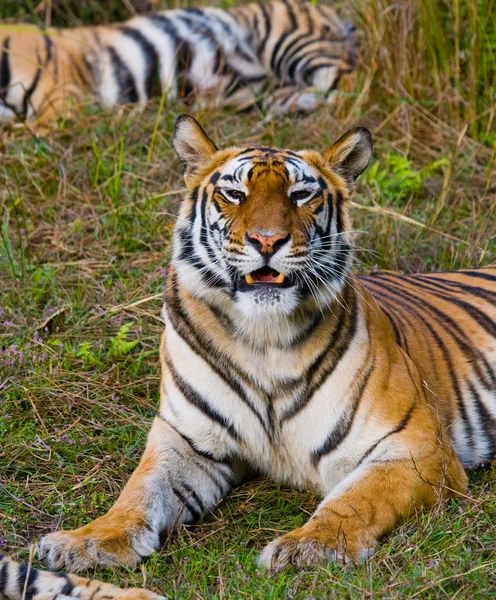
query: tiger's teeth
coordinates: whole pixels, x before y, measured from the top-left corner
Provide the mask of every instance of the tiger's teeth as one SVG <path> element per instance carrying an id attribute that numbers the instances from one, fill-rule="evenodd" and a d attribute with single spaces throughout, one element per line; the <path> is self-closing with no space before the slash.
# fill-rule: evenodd
<path id="1" fill-rule="evenodd" d="M 279 284 L 283 283 L 285 279 L 285 275 L 281 273 L 281 274 L 277 275 L 279 276 L 273 281 L 278 284 Z"/>
<path id="2" fill-rule="evenodd" d="M 245 275 L 245 279 L 248 284 L 254 284 L 255 282 L 255 278 L 254 280 L 253 276 L 249 273 Z"/>

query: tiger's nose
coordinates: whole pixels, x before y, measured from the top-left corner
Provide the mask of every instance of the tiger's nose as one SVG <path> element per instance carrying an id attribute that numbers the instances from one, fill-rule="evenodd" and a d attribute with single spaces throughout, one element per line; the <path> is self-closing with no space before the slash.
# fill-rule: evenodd
<path id="1" fill-rule="evenodd" d="M 285 235 L 283 234 L 277 234 L 268 236 L 256 233 L 246 233 L 246 241 L 256 249 L 260 254 L 273 254 L 279 250 L 290 238 L 290 234 Z"/>

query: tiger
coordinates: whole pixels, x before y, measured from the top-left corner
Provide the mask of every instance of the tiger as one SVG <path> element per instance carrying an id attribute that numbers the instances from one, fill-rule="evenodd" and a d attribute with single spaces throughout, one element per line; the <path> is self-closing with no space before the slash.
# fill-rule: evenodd
<path id="1" fill-rule="evenodd" d="M 30 566 L 23 565 L 0 553 L 0 600 L 15 600 L 165 600 L 165 598 L 147 590 L 139 589 L 122 589 L 110 584 L 82 577 L 72 574 L 57 573 L 42 571 Z"/>
<path id="2" fill-rule="evenodd" d="M 256 473 L 300 490 L 311 490 L 322 498 L 308 522 L 272 541 L 261 552 L 258 563 L 270 572 L 291 565 L 299 567 L 329 563 L 358 564 L 374 554 L 384 536 L 415 513 L 467 493 L 466 469 L 494 457 L 496 448 L 496 265 L 459 271 L 404 275 L 385 272 L 361 276 L 353 275 L 353 243 L 349 211 L 357 177 L 366 169 L 374 149 L 368 129 L 355 127 L 322 152 L 262 146 L 218 148 L 192 116 L 181 115 L 173 131 L 173 146 L 184 167 L 187 192 L 179 210 L 166 279 L 162 314 L 165 326 L 160 345 L 160 402 L 141 461 L 113 507 L 106 514 L 77 529 L 51 533 L 40 541 L 40 555 L 52 568 L 78 572 L 99 566 L 134 565 L 160 547 L 160 535 L 178 526 L 196 522 L 244 480 Z"/>
<path id="3" fill-rule="evenodd" d="M 269 115 L 311 111 L 320 104 L 332 103 L 335 91 L 342 76 L 353 71 L 356 65 L 356 35 L 353 23 L 340 19 L 332 7 L 299 0 L 274 0 L 266 4 L 253 3 L 222 9 L 211 7 L 169 10 L 136 16 L 125 22 L 112 25 L 61 29 L 22 24 L 0 26 L 0 119 L 11 121 L 18 116 L 41 130 L 48 130 L 59 115 L 68 112 L 74 103 L 81 103 L 88 93 L 107 109 L 121 103 L 137 103 L 142 108 L 153 95 L 162 94 L 169 100 L 181 99 L 196 106 L 231 106 L 242 111 L 257 103 Z"/>

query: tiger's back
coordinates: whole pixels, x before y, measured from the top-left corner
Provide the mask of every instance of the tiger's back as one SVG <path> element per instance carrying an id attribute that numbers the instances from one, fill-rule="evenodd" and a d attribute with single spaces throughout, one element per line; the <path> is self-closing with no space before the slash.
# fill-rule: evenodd
<path id="1" fill-rule="evenodd" d="M 340 20 L 332 8 L 315 6 L 295 0 L 275 0 L 265 5 L 251 4 L 226 10 L 211 7 L 171 10 L 137 16 L 124 23 L 103 26 L 68 29 L 42 28 L 25 24 L 0 26 L 0 117 L 11 119 L 17 115 L 29 121 L 39 120 L 41 124 L 49 124 L 72 104 L 90 94 L 106 107 L 125 102 L 136 102 L 143 106 L 154 94 L 165 93 L 168 98 L 244 108 L 260 101 L 264 107 L 275 112 L 310 110 L 327 98 L 337 85 L 342 74 L 353 70 L 355 62 L 353 27 Z"/>
<path id="2" fill-rule="evenodd" d="M 403 275 L 381 273 L 359 279 L 382 308 L 391 323 L 397 343 L 411 358 L 420 372 L 428 393 L 430 404 L 438 409 L 441 422 L 448 432 L 456 452 L 464 465 L 474 465 L 494 457 L 496 450 L 496 265 L 481 269 L 425 274 Z"/>

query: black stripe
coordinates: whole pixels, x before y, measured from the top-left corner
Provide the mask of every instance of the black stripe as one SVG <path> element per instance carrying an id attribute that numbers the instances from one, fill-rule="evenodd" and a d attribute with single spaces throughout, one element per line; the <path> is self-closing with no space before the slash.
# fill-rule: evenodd
<path id="1" fill-rule="evenodd" d="M 9 563 L 7 560 L 2 566 L 0 570 L 0 595 L 4 594 L 5 592 L 8 581 L 8 575 Z"/>
<path id="2" fill-rule="evenodd" d="M 53 45 L 53 41 L 50 37 L 49 35 L 43 27 L 39 28 L 42 29 L 42 34 L 44 38 L 46 54 L 44 65 L 45 66 L 47 66 L 53 57 L 52 49 Z"/>
<path id="3" fill-rule="evenodd" d="M 479 394 L 471 382 L 469 382 L 468 387 L 470 391 L 478 417 L 479 423 L 486 438 L 489 443 L 489 451 L 485 458 L 490 459 L 494 458 L 496 447 L 496 421 L 483 402 Z"/>
<path id="4" fill-rule="evenodd" d="M 98 585 L 92 592 L 88 600 L 93 600 L 93 599 L 95 596 L 100 590 L 102 586 L 100 585 Z M 102 598 L 101 596 L 99 600 L 102 600 Z"/>
<path id="5" fill-rule="evenodd" d="M 297 81 L 301 82 L 305 81 L 306 74 L 313 69 L 320 66 L 320 61 L 317 65 L 309 66 L 316 60 L 322 60 L 322 49 L 317 49 L 314 51 L 310 51 L 306 54 L 297 58 L 294 62 L 292 68 L 294 65 L 293 74 L 297 70 L 299 71 Z M 328 63 L 322 63 L 324 67 Z M 337 56 L 336 59 L 340 59 Z"/>
<path id="6" fill-rule="evenodd" d="M 458 272 L 470 277 L 485 279 L 491 281 L 496 281 L 496 275 L 492 275 L 485 273 L 477 271 L 469 270 L 461 270 L 463 271 L 458 271 Z"/>
<path id="7" fill-rule="evenodd" d="M 224 289 L 226 288 L 226 284 L 221 277 L 221 276 L 211 270 L 202 260 L 197 254 L 193 238 L 193 226 L 190 229 L 179 232 L 180 250 L 178 260 L 183 260 L 187 262 L 198 271 L 198 275 L 204 283 L 211 288 Z"/>
<path id="8" fill-rule="evenodd" d="M 423 382 L 420 380 L 421 386 L 420 389 L 417 384 L 419 379 L 420 379 L 420 375 L 418 371 L 414 374 L 412 372 L 410 363 L 412 362 L 408 355 L 402 350 L 401 354 L 406 368 L 408 373 L 409 377 L 413 384 L 419 397 L 423 397 L 427 399 L 425 391 L 423 387 Z"/>
<path id="9" fill-rule="evenodd" d="M 230 465 L 230 461 L 227 457 L 220 459 L 215 457 L 209 452 L 199 449 L 193 440 L 185 434 L 180 431 L 174 426 L 165 418 L 164 418 L 159 412 L 157 416 L 170 426 L 179 436 L 183 438 L 195 453 L 204 458 L 213 462 Z"/>
<path id="10" fill-rule="evenodd" d="M 222 477 L 222 484 L 209 470 L 206 466 L 204 461 L 200 462 L 198 459 L 193 458 L 191 459 L 195 466 L 199 468 L 212 482 L 218 490 L 220 496 L 223 496 L 229 489 L 231 485 L 230 477 L 225 476 L 220 470 L 215 472 Z M 171 448 L 172 451 L 182 459 L 184 460 L 184 456 L 174 448 Z M 217 465 L 209 465 L 215 469 Z M 223 484 L 227 485 L 227 489 L 224 489 Z M 231 465 L 226 463 L 228 467 Z"/>
<path id="11" fill-rule="evenodd" d="M 152 14 L 147 17 L 153 24 L 159 28 L 169 36 L 175 45 L 175 78 L 178 83 L 178 90 L 179 96 L 185 98 L 191 95 L 193 91 L 188 75 L 194 55 L 192 45 L 187 41 L 179 36 L 177 29 L 168 17 L 158 14 Z"/>
<path id="12" fill-rule="evenodd" d="M 9 61 L 10 37 L 7 37 L 4 41 L 1 54 L 0 61 L 0 99 L 6 98 L 7 90 L 10 84 L 11 76 Z"/>
<path id="13" fill-rule="evenodd" d="M 23 104 L 23 115 L 27 116 L 29 101 L 36 89 L 38 85 L 39 81 L 41 77 L 41 69 L 42 68 L 38 67 L 33 80 L 30 86 L 26 91 L 24 95 Z M 33 113 L 35 113 L 33 106 Z M 39 63 L 39 57 L 38 60 Z"/>
<path id="14" fill-rule="evenodd" d="M 178 71 L 179 91 L 180 96 L 187 99 L 193 96 L 194 89 L 188 76 L 194 56 L 193 47 L 187 40 L 182 39 L 179 43 L 176 52 L 177 63 Z"/>
<path id="15" fill-rule="evenodd" d="M 303 50 L 310 45 L 318 42 L 313 32 L 303 33 L 298 37 L 294 39 L 290 47 L 280 59 L 276 66 L 277 70 L 280 70 L 284 59 L 285 67 L 289 67 L 293 64 L 293 60 L 298 53 Z M 288 70 L 288 75 L 290 75 L 289 68 Z"/>
<path id="16" fill-rule="evenodd" d="M 489 290 L 478 286 L 469 285 L 449 279 L 428 275 L 413 275 L 415 280 L 421 280 L 427 283 L 435 281 L 439 288 L 449 292 L 461 292 L 478 297 L 492 304 L 496 303 L 496 291 Z"/>
<path id="17" fill-rule="evenodd" d="M 271 20 L 272 16 L 269 12 L 269 9 L 272 10 L 272 6 L 270 4 L 268 5 L 262 4 L 260 8 L 262 12 L 265 28 L 265 33 L 263 37 L 260 41 L 257 52 L 260 56 L 264 50 L 271 33 Z"/>
<path id="18" fill-rule="evenodd" d="M 64 574 L 57 574 L 57 576 L 64 579 L 65 583 L 59 593 L 62 595 L 65 595 L 70 596 L 75 587 L 75 585 L 70 581 L 68 576 Z"/>
<path id="19" fill-rule="evenodd" d="M 356 331 L 358 316 L 358 310 L 355 292 L 350 285 L 349 290 L 351 298 L 344 298 L 345 303 L 350 299 L 352 303 L 351 312 L 347 313 L 342 305 L 339 305 L 334 308 L 341 311 L 336 315 L 337 321 L 336 326 L 323 350 L 309 366 L 305 374 L 305 381 L 304 392 L 291 408 L 282 414 L 280 420 L 281 424 L 295 416 L 308 405 L 314 395 L 323 384 L 331 375 L 341 360 L 352 341 L 355 335 Z M 315 378 L 324 362 L 331 355 L 331 361 L 326 367 L 317 379 Z"/>
<path id="20" fill-rule="evenodd" d="M 175 487 L 172 487 L 172 490 L 182 507 L 186 508 L 189 511 L 194 522 L 198 521 L 202 516 L 200 512 L 191 504 L 190 499 L 186 496 L 179 490 Z"/>
<path id="21" fill-rule="evenodd" d="M 300 330 L 291 341 L 288 346 L 281 346 L 282 350 L 288 348 L 293 349 L 305 343 L 314 334 L 317 329 L 325 319 L 322 313 L 320 311 L 312 315 L 312 318 L 308 321 L 307 325 Z"/>
<path id="22" fill-rule="evenodd" d="M 38 577 L 38 571 L 34 568 L 29 568 L 29 576 L 28 573 L 28 567 L 24 565 L 19 565 L 17 584 L 21 594 L 26 586 L 25 600 L 32 600 L 33 597 L 37 590 L 33 589 L 33 587 Z M 26 577 L 27 579 L 27 585 L 26 582 Z"/>
<path id="23" fill-rule="evenodd" d="M 279 38 L 274 47 L 272 53 L 270 63 L 271 72 L 275 75 L 279 77 L 280 73 L 276 72 L 275 67 L 278 53 L 281 47 L 286 40 L 294 31 L 289 30 L 284 32 Z M 283 51 L 279 60 L 281 60 L 285 56 Z"/>
<path id="24" fill-rule="evenodd" d="M 400 422 L 393 430 L 386 434 L 382 437 L 367 450 L 363 455 L 360 460 L 355 467 L 356 468 L 362 464 L 366 459 L 377 447 L 381 443 L 387 438 L 395 434 L 400 432 L 406 428 L 410 420 L 412 415 L 416 408 L 416 404 L 414 401 Z"/>
<path id="25" fill-rule="evenodd" d="M 201 225 L 200 238 L 200 242 L 204 250 L 206 250 L 209 258 L 213 265 L 216 261 L 215 254 L 209 242 L 208 235 L 208 226 L 206 214 L 207 205 L 209 198 L 208 186 L 213 181 L 209 181 L 209 183 L 204 187 L 201 201 L 200 206 L 200 221 Z"/>
<path id="26" fill-rule="evenodd" d="M 217 488 L 219 492 L 220 497 L 223 497 L 229 490 L 232 486 L 236 479 L 234 472 L 232 470 L 228 475 L 219 470 L 213 473 L 206 467 L 204 463 L 193 459 L 194 464 L 208 477 Z M 215 475 L 222 477 L 223 480 L 219 481 Z"/>
<path id="27" fill-rule="evenodd" d="M 138 30 L 131 27 L 122 26 L 118 29 L 121 33 L 130 38 L 139 46 L 143 56 L 146 67 L 145 80 L 145 91 L 148 99 L 152 97 L 154 92 L 154 85 L 158 72 L 158 59 L 157 52 L 153 44 Z"/>
<path id="28" fill-rule="evenodd" d="M 195 491 L 188 485 L 186 483 L 182 483 L 183 487 L 191 498 L 193 498 L 197 504 L 202 514 L 206 511 L 205 507 L 202 501 Z"/>
<path id="29" fill-rule="evenodd" d="M 350 409 L 346 411 L 320 448 L 313 451 L 311 457 L 312 463 L 315 467 L 323 457 L 336 449 L 346 438 L 350 431 L 357 411 L 365 390 L 370 377 L 373 372 L 375 364 L 375 358 L 371 363 L 363 372 L 359 381 L 356 385 L 353 396 Z"/>
<path id="30" fill-rule="evenodd" d="M 290 26 L 292 30 L 296 29 L 297 27 L 297 22 L 295 13 L 291 4 L 288 0 L 282 0 L 282 1 L 286 8 L 290 22 Z"/>
<path id="31" fill-rule="evenodd" d="M 383 307 L 381 307 L 389 322 L 393 329 L 394 336 L 397 344 L 402 348 L 403 344 L 404 339 L 401 335 L 397 326 L 391 314 Z"/>
<path id="32" fill-rule="evenodd" d="M 306 43 L 301 46 L 298 52 L 292 52 L 291 58 L 287 57 L 286 66 L 288 75 L 291 80 L 295 80 L 296 72 L 300 65 L 302 61 L 306 60 L 310 55 L 314 58 L 316 56 L 320 56 L 320 45 L 317 40 L 313 39 Z M 316 47 L 309 48 L 315 44 L 318 44 Z"/>
<path id="33" fill-rule="evenodd" d="M 240 436 L 231 423 L 222 415 L 209 404 L 207 400 L 200 395 L 187 381 L 182 378 L 170 361 L 166 359 L 166 363 L 170 371 L 175 384 L 185 399 L 199 410 L 206 416 L 220 425 L 230 434 L 232 438 L 239 442 Z"/>
<path id="34" fill-rule="evenodd" d="M 119 101 L 124 102 L 131 102 L 129 103 L 137 102 L 139 98 L 134 77 L 124 62 L 119 55 L 114 47 L 110 46 L 107 49 L 110 55 L 111 60 L 114 72 L 114 75 L 119 87 L 120 94 Z"/>

